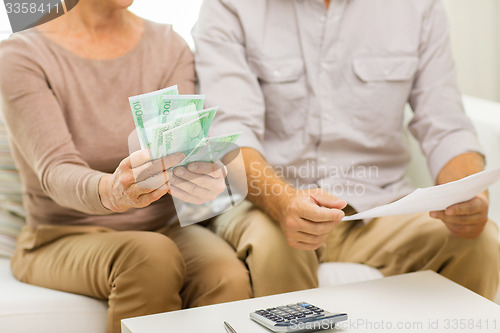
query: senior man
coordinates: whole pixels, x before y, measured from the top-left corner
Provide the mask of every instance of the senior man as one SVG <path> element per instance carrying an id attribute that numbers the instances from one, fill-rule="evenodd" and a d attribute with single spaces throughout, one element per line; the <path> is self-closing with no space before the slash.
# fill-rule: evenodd
<path id="1" fill-rule="evenodd" d="M 413 190 L 404 175 L 411 157 L 403 136 L 403 108 L 408 101 L 415 114 L 408 127 L 418 140 L 427 158 L 430 171 L 437 185 L 453 181 L 483 170 L 485 161 L 471 122 L 464 114 L 450 50 L 447 22 L 440 0 L 205 0 L 193 35 L 196 45 L 196 64 L 202 93 L 206 94 L 208 104 L 221 106 L 214 124 L 216 132 L 240 131 L 249 189 L 248 200 L 212 222 L 214 230 L 231 244 L 249 267 L 255 296 L 316 287 L 318 262 L 339 261 L 363 263 L 379 269 L 386 275 L 431 269 L 488 298 L 493 298 L 498 284 L 499 260 L 498 232 L 494 223 L 488 220 L 488 196 L 483 193 L 469 201 L 451 206 L 444 211 L 379 218 L 368 221 L 340 222 L 344 215 L 393 201 Z"/>

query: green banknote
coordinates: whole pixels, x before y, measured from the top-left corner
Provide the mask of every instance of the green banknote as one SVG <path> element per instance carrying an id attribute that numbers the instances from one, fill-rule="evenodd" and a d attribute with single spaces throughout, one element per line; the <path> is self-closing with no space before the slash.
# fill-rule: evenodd
<path id="1" fill-rule="evenodd" d="M 203 138 L 197 145 L 178 165 L 185 165 L 194 162 L 214 162 L 221 159 L 226 154 L 230 151 L 241 134 L 242 133 L 235 133 L 216 137 Z"/>
<path id="2" fill-rule="evenodd" d="M 176 121 L 182 119 L 184 123 L 193 119 L 200 119 L 200 120 L 205 138 L 206 137 L 208 136 L 209 130 L 218 109 L 218 107 L 215 107 L 207 109 L 187 114 L 182 114 L 175 117 Z"/>
<path id="3" fill-rule="evenodd" d="M 163 139 L 162 156 L 166 156 L 180 152 L 187 154 L 196 147 L 196 146 L 205 136 L 202 126 L 202 119 L 207 117 L 207 113 L 205 115 L 174 128 L 163 133 Z"/>
<path id="4" fill-rule="evenodd" d="M 135 125 L 139 139 L 140 144 L 142 149 L 151 148 L 151 138 L 147 136 L 146 128 L 160 123 L 159 114 L 164 106 L 163 96 L 174 95 L 178 95 L 178 91 L 177 86 L 173 86 L 164 89 L 140 95 L 129 97 L 129 101 L 132 112 Z"/>
<path id="5" fill-rule="evenodd" d="M 234 134 L 207 139 L 209 130 L 218 108 L 203 109 L 204 101 L 204 95 L 178 95 L 177 85 L 145 94 L 129 97 L 133 117 L 140 143 L 142 149 L 150 149 L 152 158 L 156 159 L 176 153 L 181 152 L 189 156 L 189 159 L 185 159 L 186 163 L 193 161 L 216 161 L 228 151 L 230 145 L 235 142 L 240 134 Z"/>
<path id="6" fill-rule="evenodd" d="M 166 95 L 162 96 L 161 107 L 158 112 L 159 119 L 158 123 L 166 123 L 172 121 L 176 116 L 184 113 L 184 109 L 190 105 L 194 106 L 195 110 L 199 111 L 203 109 L 204 101 L 205 97 L 202 95 Z"/>
<path id="7" fill-rule="evenodd" d="M 152 157 L 155 159 L 160 158 L 165 156 L 166 152 L 164 149 L 164 141 L 163 134 L 168 131 L 197 119 L 200 123 L 204 138 L 207 137 L 209 130 L 218 108 L 215 107 L 199 111 L 193 111 L 194 105 L 189 105 L 189 106 L 182 108 L 185 113 L 175 116 L 174 120 L 167 123 L 155 126 L 152 130 Z"/>
<path id="8" fill-rule="evenodd" d="M 151 137 L 150 141 L 151 143 L 151 154 L 154 160 L 155 159 L 163 157 L 163 133 L 200 117 L 196 111 L 194 104 L 191 104 L 181 109 L 184 114 L 176 117 L 173 120 L 166 123 L 159 124 L 149 128 L 146 128 L 146 133 L 148 137 Z"/>

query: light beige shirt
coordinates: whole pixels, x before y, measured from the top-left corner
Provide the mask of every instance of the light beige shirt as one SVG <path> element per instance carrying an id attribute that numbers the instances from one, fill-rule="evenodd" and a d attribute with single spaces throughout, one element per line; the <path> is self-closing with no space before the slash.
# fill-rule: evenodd
<path id="1" fill-rule="evenodd" d="M 404 176 L 411 157 L 403 135 L 403 109 L 408 101 L 415 113 L 409 128 L 420 142 L 434 179 L 448 161 L 459 154 L 472 151 L 481 152 L 472 124 L 464 114 L 450 50 L 447 22 L 441 1 L 434 0 L 333 0 L 328 11 L 321 0 L 205 0 L 193 35 L 196 45 L 195 59 L 202 93 L 206 94 L 208 104 L 221 106 L 214 124 L 215 134 L 243 131 L 239 145 L 257 149 L 289 182 L 298 187 L 320 186 L 348 202 L 359 211 L 397 199 L 412 190 Z"/>

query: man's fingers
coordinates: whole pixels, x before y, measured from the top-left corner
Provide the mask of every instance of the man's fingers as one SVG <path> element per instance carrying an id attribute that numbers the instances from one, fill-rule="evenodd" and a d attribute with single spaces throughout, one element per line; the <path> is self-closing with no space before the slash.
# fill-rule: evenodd
<path id="1" fill-rule="evenodd" d="M 479 197 L 476 197 L 466 202 L 456 204 L 449 207 L 445 210 L 446 215 L 473 215 L 481 212 L 488 209 L 488 203 L 483 199 Z"/>
<path id="2" fill-rule="evenodd" d="M 329 208 L 342 209 L 346 207 L 347 206 L 347 202 L 343 200 L 341 200 L 335 197 L 329 193 L 324 191 L 318 191 L 317 193 L 311 194 L 311 196 L 318 204 L 318 205 Z"/>
<path id="3" fill-rule="evenodd" d="M 462 238 L 468 239 L 472 239 L 478 237 L 482 232 L 486 225 L 486 223 L 482 224 L 467 225 L 445 222 L 445 224 L 452 234 Z"/>
<path id="4" fill-rule="evenodd" d="M 430 216 L 434 218 L 442 220 L 442 221 L 452 223 L 464 225 L 475 225 L 486 221 L 488 217 L 486 212 L 482 211 L 478 213 L 470 215 L 449 215 L 444 212 L 446 211 L 433 211 L 435 212 L 430 212 Z"/>
<path id="5" fill-rule="evenodd" d="M 285 235 L 288 244 L 293 247 L 304 250 L 314 250 L 318 248 L 326 242 L 328 235 L 320 235 L 322 236 L 308 234 L 303 232 L 286 232 Z"/>
<path id="6" fill-rule="evenodd" d="M 292 204 L 292 209 L 295 209 L 300 217 L 311 221 L 318 222 L 325 222 L 341 220 L 345 215 L 343 211 L 339 209 L 328 208 L 319 206 L 315 203 L 311 202 L 308 200 L 300 200 L 300 207 L 297 206 L 298 203 Z"/>
<path id="7" fill-rule="evenodd" d="M 330 234 L 341 222 L 340 221 L 330 222 L 332 221 L 324 222 L 314 222 L 306 220 L 301 219 L 298 223 L 298 230 L 299 232 L 315 236 L 322 236 Z"/>

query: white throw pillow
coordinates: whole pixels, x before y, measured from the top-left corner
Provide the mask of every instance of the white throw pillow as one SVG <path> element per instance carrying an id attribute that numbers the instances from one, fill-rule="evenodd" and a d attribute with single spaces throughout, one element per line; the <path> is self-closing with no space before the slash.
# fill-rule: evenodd
<path id="1" fill-rule="evenodd" d="M 7 130 L 0 111 L 0 257 L 10 257 L 14 251 L 16 244 L 16 239 L 21 229 L 24 225 L 26 213 L 22 203 L 22 186 L 19 174 L 17 168 L 11 155 L 8 139 Z"/>

